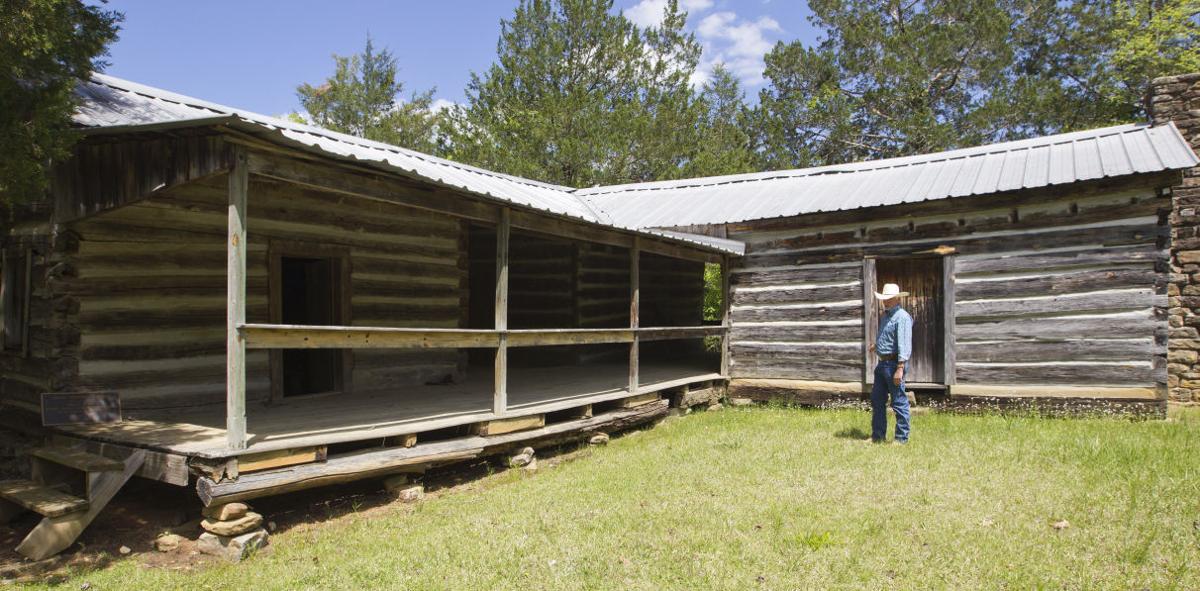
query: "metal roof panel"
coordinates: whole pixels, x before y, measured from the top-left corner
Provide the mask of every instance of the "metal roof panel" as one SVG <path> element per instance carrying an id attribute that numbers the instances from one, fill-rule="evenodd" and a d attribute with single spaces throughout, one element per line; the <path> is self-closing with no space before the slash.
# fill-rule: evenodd
<path id="1" fill-rule="evenodd" d="M 269 131 L 290 144 L 341 158 L 355 160 L 487 197 L 574 219 L 625 229 L 679 226 L 735 222 L 992 193 L 1129 174 L 1184 169 L 1200 162 L 1174 125 L 1129 124 L 928 154 L 800 169 L 575 189 L 497 173 L 385 144 L 231 108 L 105 76 L 98 75 L 79 86 L 81 104 L 75 118 L 77 125 L 99 131 L 207 121 L 232 116 L 249 129 Z"/>

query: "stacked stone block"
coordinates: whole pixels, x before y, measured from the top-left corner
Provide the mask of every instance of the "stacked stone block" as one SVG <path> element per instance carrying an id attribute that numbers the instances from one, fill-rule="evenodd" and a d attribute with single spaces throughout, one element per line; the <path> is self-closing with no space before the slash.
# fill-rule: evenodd
<path id="1" fill-rule="evenodd" d="M 1172 189 L 1170 281 L 1168 288 L 1169 303 L 1168 366 L 1169 399 L 1180 402 L 1200 402 L 1200 290 L 1200 167 L 1185 170 L 1182 182 Z M 1152 116 L 1155 124 L 1164 124 L 1173 121 L 1195 151 L 1200 152 L 1200 72 L 1181 75 L 1157 78 L 1152 83 Z"/>

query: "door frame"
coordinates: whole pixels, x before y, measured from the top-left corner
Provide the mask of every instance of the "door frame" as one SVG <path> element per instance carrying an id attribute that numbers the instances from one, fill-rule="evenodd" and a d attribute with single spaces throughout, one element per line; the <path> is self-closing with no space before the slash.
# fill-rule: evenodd
<path id="1" fill-rule="evenodd" d="M 268 240 L 268 307 L 269 323 L 282 324 L 282 259 L 286 257 L 324 259 L 331 261 L 333 276 L 337 278 L 338 284 L 333 291 L 333 311 L 336 325 L 349 326 L 352 322 L 351 258 L 349 247 L 306 242 L 279 240 Z M 281 349 L 269 349 L 270 404 L 280 404 L 284 402 L 283 383 L 283 357 Z M 353 349 L 343 349 L 341 359 L 341 371 L 337 377 L 336 387 L 333 391 L 301 396 L 307 398 L 353 392 Z"/>
<path id="2" fill-rule="evenodd" d="M 942 261 L 942 300 L 943 328 L 942 332 L 943 358 L 942 375 L 938 381 L 932 382 L 948 387 L 956 383 L 956 352 L 954 308 L 955 304 L 955 254 L 923 253 L 889 256 L 864 256 L 862 268 L 863 306 L 863 383 L 865 389 L 873 384 L 876 355 L 868 349 L 878 321 L 878 308 L 874 301 L 877 278 L 876 267 L 876 259 L 937 258 Z"/>

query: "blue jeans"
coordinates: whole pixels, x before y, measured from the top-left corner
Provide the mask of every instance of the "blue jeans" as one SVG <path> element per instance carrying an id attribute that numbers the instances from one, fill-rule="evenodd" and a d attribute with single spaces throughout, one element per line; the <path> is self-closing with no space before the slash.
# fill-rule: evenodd
<path id="1" fill-rule="evenodd" d="M 905 393 L 903 377 L 899 386 L 894 385 L 893 378 L 898 366 L 897 361 L 884 361 L 878 363 L 875 369 L 873 387 L 871 395 L 872 417 L 872 441 L 882 441 L 886 438 L 887 422 L 886 407 L 890 398 L 892 407 L 896 416 L 895 440 L 902 443 L 907 441 L 910 428 L 910 417 L 909 402 Z"/>

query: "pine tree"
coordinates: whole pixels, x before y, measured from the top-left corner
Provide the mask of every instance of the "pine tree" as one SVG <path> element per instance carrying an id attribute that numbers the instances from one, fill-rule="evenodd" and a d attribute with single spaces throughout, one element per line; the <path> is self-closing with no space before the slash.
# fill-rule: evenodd
<path id="1" fill-rule="evenodd" d="M 780 43 L 765 57 L 768 86 L 762 90 L 755 118 L 755 137 L 770 168 L 816 165 L 927 152 L 1146 119 L 1149 82 L 1153 77 L 1200 69 L 1200 0 L 931 0 L 903 3 L 886 0 L 811 0 L 812 21 L 824 35 L 818 44 Z"/>
<path id="2" fill-rule="evenodd" d="M 698 103 L 688 81 L 698 62 L 700 49 L 694 38 L 682 30 L 686 17 L 673 0 L 668 4 L 662 25 L 644 31 L 613 10 L 611 0 L 521 0 L 511 20 L 503 21 L 496 62 L 484 74 L 473 74 L 467 90 L 467 104 L 455 112 L 455 123 L 446 139 L 453 158 L 495 170 L 572 186 L 651 180 L 677 174 L 695 140 Z"/>
<path id="3" fill-rule="evenodd" d="M 397 100 L 404 93 L 404 84 L 399 80 L 397 60 L 388 49 L 377 51 L 369 38 L 361 54 L 349 56 L 334 56 L 335 73 L 319 86 L 301 84 L 297 89 L 298 97 L 313 124 L 333 130 L 428 153 L 436 153 L 438 131 L 444 116 L 432 108 L 434 89 L 411 94 L 407 100 Z"/>
<path id="4" fill-rule="evenodd" d="M 751 145 L 751 136 L 747 129 L 753 124 L 749 119 L 750 112 L 745 103 L 745 98 L 737 78 L 722 64 L 717 64 L 701 91 L 699 101 L 703 114 L 699 121 L 695 149 L 679 173 L 682 178 L 734 174 L 756 171 L 761 164 Z"/>

